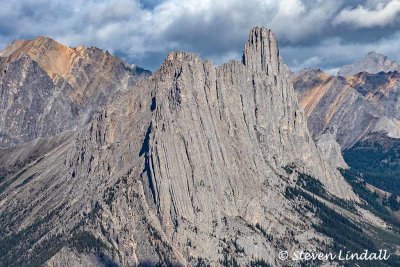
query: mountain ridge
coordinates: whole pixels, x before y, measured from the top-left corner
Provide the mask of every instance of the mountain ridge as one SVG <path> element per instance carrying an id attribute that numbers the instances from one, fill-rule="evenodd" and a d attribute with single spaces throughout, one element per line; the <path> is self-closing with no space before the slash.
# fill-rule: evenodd
<path id="1" fill-rule="evenodd" d="M 284 250 L 325 251 L 347 243 L 349 233 L 363 233 L 370 247 L 369 232 L 356 226 L 354 222 L 360 220 L 366 225 L 380 227 L 380 231 L 389 231 L 360 214 L 361 201 L 350 186 L 316 146 L 308 130 L 306 119 L 298 103 L 289 71 L 280 58 L 277 42 L 271 31 L 263 26 L 251 29 L 243 51 L 243 61 L 230 61 L 218 67 L 194 54 L 183 52 L 171 52 L 156 73 L 136 83 L 129 90 L 119 91 L 82 126 L 63 136 L 48 137 L 40 143 L 36 141 L 7 150 L 11 158 L 0 157 L 0 162 L 7 159 L 7 166 L 16 166 L 0 180 L 0 248 L 3 262 L 21 264 L 107 266 L 111 265 L 136 266 L 141 264 L 186 266 L 209 265 L 217 266 L 263 264 L 285 266 L 293 262 L 278 260 L 278 252 Z M 25 148 L 27 154 L 36 154 L 33 159 L 18 157 Z"/>
<path id="2" fill-rule="evenodd" d="M 373 74 L 366 72 L 361 72 L 351 76 L 346 77 L 329 75 L 321 70 L 308 70 L 299 74 L 294 80 L 294 85 L 298 95 L 300 103 L 309 119 L 308 121 L 310 130 L 314 138 L 316 138 L 332 127 L 336 129 L 337 136 L 335 137 L 344 150 L 349 147 L 371 131 L 379 131 L 379 129 L 383 129 L 394 134 L 398 132 L 397 127 L 399 118 L 396 100 L 399 93 L 400 77 L 400 73 L 396 72 L 380 72 Z"/>
<path id="3" fill-rule="evenodd" d="M 351 64 L 345 65 L 340 68 L 338 72 L 338 76 L 342 76 L 345 77 L 354 75 L 361 72 L 366 72 L 374 74 L 381 72 L 391 72 L 395 71 L 400 72 L 400 66 L 396 62 L 381 54 L 371 51 L 362 59 Z"/>
<path id="4" fill-rule="evenodd" d="M 57 76 L 60 76 L 69 82 L 73 87 L 77 87 L 76 81 L 71 73 L 78 61 L 93 57 L 100 62 L 93 61 L 92 63 L 96 64 L 94 68 L 99 69 L 103 67 L 113 66 L 118 64 L 122 65 L 136 74 L 143 72 L 151 73 L 136 66 L 131 66 L 120 59 L 111 55 L 106 49 L 105 51 L 96 47 L 92 47 L 78 46 L 73 48 L 65 46 L 58 42 L 48 37 L 43 36 L 39 36 L 31 40 L 26 40 L 20 39 L 13 42 L 2 51 L 0 53 L 0 57 L 5 57 L 9 61 L 14 61 L 23 56 L 28 56 L 33 60 L 37 62 L 41 68 L 45 70 L 51 79 L 56 82 Z M 110 77 L 111 79 L 115 79 L 115 77 Z"/>
<path id="5" fill-rule="evenodd" d="M 47 37 L 38 37 L 32 40 L 16 40 L 0 53 L 0 78 L 2 102 L 0 106 L 1 113 L 0 118 L 0 147 L 7 147 L 31 141 L 39 137 L 51 136 L 79 125 L 89 119 L 94 109 L 104 105 L 108 97 L 119 90 L 124 90 L 151 74 L 138 67 L 132 67 L 112 55 L 97 48 L 86 48 L 82 46 L 75 48 L 69 48 Z"/>
<path id="6" fill-rule="evenodd" d="M 398 216 L 398 190 L 400 182 L 398 178 L 399 168 L 400 127 L 398 103 L 400 82 L 400 72 L 390 70 L 373 73 L 366 72 L 365 70 L 346 77 L 328 75 L 320 70 L 312 70 L 302 71 L 294 80 L 295 86 L 301 104 L 305 110 L 308 117 L 308 126 L 319 146 L 331 153 L 331 162 L 342 169 L 345 176 L 353 186 L 356 193 L 361 196 L 372 206 L 386 214 L 382 218 L 387 222 Z M 386 193 L 379 192 L 385 190 Z"/>

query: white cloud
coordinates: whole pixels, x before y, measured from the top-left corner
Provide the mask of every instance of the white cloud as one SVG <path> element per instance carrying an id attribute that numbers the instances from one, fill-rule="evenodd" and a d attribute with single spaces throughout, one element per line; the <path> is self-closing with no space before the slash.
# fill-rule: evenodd
<path id="1" fill-rule="evenodd" d="M 325 72 L 331 75 L 337 75 L 339 70 L 341 69 L 339 68 L 327 68 L 329 69 L 324 69 L 324 73 Z"/>
<path id="2" fill-rule="evenodd" d="M 67 4 L 60 0 L 55 0 L 50 2 L 42 0 L 27 0 L 23 1 L 7 1 L 3 3 L 0 12 L 0 24 L 8 25 L 14 32 L 12 36 L 18 38 L 39 35 L 47 35 L 70 45 L 86 44 L 95 45 L 114 51 L 123 51 L 135 57 L 139 57 L 149 53 L 165 51 L 171 49 L 194 49 L 200 52 L 212 49 L 205 46 L 228 46 L 222 42 L 243 42 L 250 28 L 257 25 L 264 25 L 273 29 L 280 39 L 294 42 L 305 39 L 309 36 L 322 30 L 339 6 L 336 1 L 308 0 L 230 0 L 166 0 L 160 3 L 153 9 L 145 9 L 139 0 L 107 0 L 103 1 L 91 0 L 84 1 L 72 0 Z M 211 36 L 219 36 L 226 39 L 217 40 Z M 209 38 L 216 43 L 200 41 Z M 234 51 L 222 51 L 226 54 Z"/>
<path id="3" fill-rule="evenodd" d="M 377 41 L 373 40 L 369 42 L 345 42 L 340 38 L 336 38 L 328 39 L 317 45 L 301 47 L 294 46 L 283 48 L 287 59 L 287 63 L 296 71 L 302 68 L 314 68 L 323 66 L 331 72 L 338 67 L 346 63 L 361 59 L 366 56 L 368 52 L 373 51 L 385 55 L 394 60 L 400 62 L 400 31 L 390 36 Z"/>
<path id="4" fill-rule="evenodd" d="M 368 11 L 387 10 L 388 6 L 393 8 L 393 1 L 387 0 L 238 0 L 104 0 L 71 0 L 67 2 L 60 0 L 35 0 L 13 1 L 0 0 L 0 49 L 6 44 L 17 38 L 32 38 L 38 35 L 46 35 L 70 46 L 85 45 L 99 47 L 121 55 L 127 60 L 138 65 L 155 70 L 170 50 L 188 50 L 199 54 L 204 58 L 210 58 L 216 64 L 221 64 L 231 58 L 239 58 L 249 30 L 254 26 L 263 25 L 272 29 L 278 38 L 286 60 L 292 66 L 323 65 L 329 62 L 337 62 L 337 58 L 343 58 L 332 51 L 325 51 L 325 55 L 320 54 L 318 48 L 321 41 L 334 36 L 340 36 L 344 45 L 346 37 L 353 36 L 351 31 L 363 31 L 349 28 L 344 21 L 333 28 L 332 20 L 344 11 L 340 11 L 344 4 L 363 1 L 363 9 Z M 301 55 L 303 47 L 306 47 L 305 55 Z M 354 11 L 347 7 L 346 11 Z M 352 59 L 350 54 L 347 62 Z"/>
<path id="5" fill-rule="evenodd" d="M 352 27 L 357 28 L 361 28 L 382 27 L 391 24 L 395 23 L 399 18 L 400 12 L 400 0 L 392 0 L 388 2 L 386 1 L 372 1 L 368 2 L 366 6 L 359 4 L 356 8 L 350 9 L 351 8 L 344 9 L 339 13 L 333 21 L 334 24 L 346 24 Z M 375 8 L 370 8 L 373 4 Z"/>

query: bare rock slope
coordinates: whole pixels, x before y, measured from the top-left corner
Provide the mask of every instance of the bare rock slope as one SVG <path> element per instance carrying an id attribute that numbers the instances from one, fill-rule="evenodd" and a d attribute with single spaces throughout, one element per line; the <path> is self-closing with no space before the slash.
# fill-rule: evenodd
<path id="1" fill-rule="evenodd" d="M 332 76 L 325 73 L 320 70 L 309 70 L 302 73 L 294 79 L 294 86 L 302 106 L 308 119 L 308 125 L 314 139 L 327 132 L 334 132 L 337 141 L 343 149 L 349 148 L 359 140 L 368 134 L 374 132 L 385 132 L 389 135 L 394 137 L 398 135 L 400 128 L 400 104 L 399 100 L 400 90 L 400 74 L 397 72 L 382 72 L 375 74 L 363 72 L 344 78 L 340 76 Z"/>
<path id="2" fill-rule="evenodd" d="M 150 72 L 144 70 L 138 67 L 129 65 L 109 53 L 93 47 L 89 48 L 81 46 L 76 48 L 66 47 L 47 37 L 39 37 L 33 40 L 19 40 L 15 41 L 0 53 L 0 88 L 1 92 L 0 113 L 0 147 L 9 147 L 28 142 L 40 137 L 48 137 L 72 128 L 88 120 L 95 109 L 104 105 L 109 96 L 119 90 L 125 90 L 133 85 L 142 78 L 149 76 Z"/>
<path id="3" fill-rule="evenodd" d="M 400 72 L 400 66 L 395 62 L 391 60 L 385 56 L 374 52 L 369 52 L 366 57 L 361 60 L 348 65 L 342 66 L 338 72 L 338 75 L 344 77 L 351 76 L 357 74 L 361 72 L 366 72 L 371 74 L 375 74 L 381 72 L 391 72 L 395 71 Z"/>
<path id="4" fill-rule="evenodd" d="M 370 53 L 367 58 L 376 58 L 380 60 L 365 60 L 363 64 L 359 63 L 351 64 L 357 67 L 357 73 L 346 77 L 329 75 L 320 70 L 310 70 L 304 71 L 294 79 L 294 86 L 307 116 L 309 129 L 320 148 L 329 155 L 331 163 L 343 169 L 347 169 L 346 176 L 363 181 L 385 191 L 399 195 L 400 181 L 399 177 L 400 139 L 400 73 L 389 66 L 398 66 L 394 62 L 383 56 Z M 398 207 L 392 206 L 396 208 L 391 212 L 397 217 L 396 211 Z M 396 199 L 394 194 L 391 199 Z M 375 70 L 380 72 L 374 74 Z M 392 202 L 396 205 L 397 201 Z"/>
<path id="5" fill-rule="evenodd" d="M 317 149 L 308 131 L 305 117 L 297 101 L 288 70 L 280 58 L 276 39 L 269 29 L 256 27 L 252 29 L 244 49 L 242 62 L 232 61 L 217 67 L 193 54 L 182 52 L 171 52 L 158 71 L 126 92 L 119 92 L 81 129 L 42 141 L 45 145 L 32 143 L 4 150 L 12 158 L 19 159 L 19 165 L 8 157 L 0 160 L 8 162 L 1 181 L 0 202 L 2 243 L 2 262 L 45 264 L 49 266 L 94 266 L 115 264 L 125 266 L 168 264 L 183 266 L 209 264 L 213 266 L 238 264 L 244 266 L 256 260 L 262 260 L 276 266 L 287 264 L 278 260 L 277 253 L 281 250 L 326 248 L 332 240 L 314 228 L 320 221 L 306 205 L 307 201 L 294 195 L 300 176 L 316 184 L 319 189 L 339 202 L 359 200 L 343 178 Z M 24 156 L 26 148 L 33 152 L 31 157 Z"/>

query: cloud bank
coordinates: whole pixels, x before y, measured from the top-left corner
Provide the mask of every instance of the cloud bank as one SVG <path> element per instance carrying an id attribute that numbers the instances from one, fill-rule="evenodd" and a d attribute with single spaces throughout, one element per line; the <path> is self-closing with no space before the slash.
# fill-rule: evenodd
<path id="1" fill-rule="evenodd" d="M 336 17 L 334 20 L 334 24 L 347 24 L 352 27 L 359 28 L 383 27 L 389 24 L 400 23 L 399 19 L 400 9 L 400 0 L 393 0 L 386 3 L 377 2 L 375 7 L 372 9 L 367 8 L 360 4 L 356 8 L 350 9 L 347 8 L 342 10 Z"/>
<path id="2" fill-rule="evenodd" d="M 296 70 L 303 67 L 319 67 L 330 69 L 363 57 L 370 50 L 376 50 L 400 62 L 400 31 L 396 24 L 399 20 L 399 0 L 386 1 L 364 0 L 232 0 L 91 0 L 84 1 L 38 0 L 11 1 L 0 0 L 0 49 L 15 39 L 29 39 L 39 35 L 49 36 L 69 46 L 76 46 L 82 44 L 106 49 L 123 58 L 127 61 L 155 71 L 164 59 L 167 53 L 172 50 L 187 50 L 198 53 L 204 58 L 209 58 L 216 64 L 220 64 L 230 59 L 239 59 L 250 28 L 257 25 L 263 25 L 272 29 L 278 38 L 284 60 L 292 68 Z M 362 19 L 364 15 L 371 19 Z M 387 43 L 394 44 L 390 48 Z"/>

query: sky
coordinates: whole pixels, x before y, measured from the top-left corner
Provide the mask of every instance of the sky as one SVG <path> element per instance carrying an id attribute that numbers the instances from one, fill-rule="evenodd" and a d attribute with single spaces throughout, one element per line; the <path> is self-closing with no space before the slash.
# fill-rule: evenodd
<path id="1" fill-rule="evenodd" d="M 273 31 L 277 37 L 284 62 L 295 72 L 303 68 L 320 68 L 333 73 L 342 65 L 361 59 L 370 51 L 381 53 L 400 63 L 400 0 L 214 0 L 68 0 L 24 0 L 18 1 L 0 0 L 0 50 L 15 39 L 31 39 L 40 35 L 49 37 L 69 46 L 87 45 L 106 49 L 128 62 L 153 71 L 157 70 L 170 51 L 183 50 L 197 53 L 204 59 L 211 59 L 217 66 L 231 59 L 240 59 L 250 29 L 255 26 L 265 26 Z"/>

